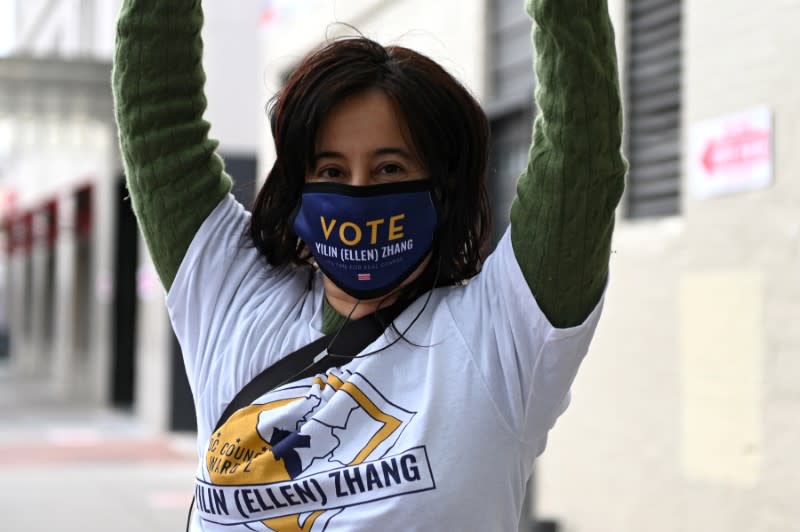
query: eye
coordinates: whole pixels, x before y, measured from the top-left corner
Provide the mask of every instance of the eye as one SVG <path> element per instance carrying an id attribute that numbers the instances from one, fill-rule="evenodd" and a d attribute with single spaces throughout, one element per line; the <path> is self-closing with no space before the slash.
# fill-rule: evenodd
<path id="1" fill-rule="evenodd" d="M 337 168 L 333 167 L 326 167 L 317 172 L 317 177 L 321 179 L 337 179 L 343 177 L 343 172 Z"/>
<path id="2" fill-rule="evenodd" d="M 391 175 L 397 175 L 405 172 L 404 168 L 397 164 L 389 163 L 381 167 L 380 171 L 384 174 Z"/>

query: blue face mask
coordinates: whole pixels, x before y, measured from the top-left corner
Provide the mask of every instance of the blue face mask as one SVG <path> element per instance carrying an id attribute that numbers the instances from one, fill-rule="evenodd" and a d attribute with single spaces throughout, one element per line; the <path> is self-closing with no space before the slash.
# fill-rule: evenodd
<path id="1" fill-rule="evenodd" d="M 437 211 L 433 200 L 431 179 L 370 186 L 354 186 L 331 183 L 309 183 L 304 186 L 300 205 L 296 211 L 293 226 L 295 232 L 305 242 L 322 272 L 344 292 L 358 299 L 372 299 L 387 295 L 401 284 L 423 261 L 432 249 L 437 223 Z"/>

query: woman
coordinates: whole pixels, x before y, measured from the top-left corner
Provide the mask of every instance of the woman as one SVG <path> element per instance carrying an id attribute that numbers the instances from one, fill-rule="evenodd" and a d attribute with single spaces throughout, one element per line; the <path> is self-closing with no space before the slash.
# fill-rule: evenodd
<path id="1" fill-rule="evenodd" d="M 231 185 L 202 119 L 201 10 L 197 0 L 126 0 L 120 17 L 114 75 L 117 118 L 132 202 L 167 295 L 169 312 L 181 344 L 198 414 L 198 469 L 194 530 L 515 530 L 533 461 L 544 449 L 548 432 L 567 405 L 569 388 L 595 329 L 606 280 L 615 208 L 622 191 L 625 164 L 620 154 L 620 107 L 613 34 L 605 0 L 528 0 L 526 8 L 535 21 L 539 111 L 529 163 L 519 182 L 509 230 L 484 263 L 478 258 L 487 235 L 486 191 L 487 125 L 479 106 L 460 85 L 432 61 L 402 47 L 383 48 L 365 38 L 339 41 L 309 55 L 271 105 L 271 123 L 278 158 L 250 216 L 228 194 Z M 215 426 L 230 402 L 257 374 L 327 333 L 335 364 L 310 376 L 294 375 Z M 336 337 L 349 334 L 348 323 L 389 307 L 400 314 L 364 350 L 336 358 Z"/>

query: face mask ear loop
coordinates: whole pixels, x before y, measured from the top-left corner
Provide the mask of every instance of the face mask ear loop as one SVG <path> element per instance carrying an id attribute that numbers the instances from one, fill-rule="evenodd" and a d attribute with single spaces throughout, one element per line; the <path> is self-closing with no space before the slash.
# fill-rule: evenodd
<path id="1" fill-rule="evenodd" d="M 301 209 L 303 201 L 303 196 L 301 191 L 295 207 L 290 214 L 287 220 L 287 226 L 291 229 L 291 234 L 299 239 L 299 237 L 296 233 L 294 226 L 297 217 Z"/>
<path id="2" fill-rule="evenodd" d="M 359 355 L 339 355 L 328 352 L 328 349 L 335 341 L 358 307 L 361 301 L 357 300 L 352 308 L 346 317 L 345 321 L 339 328 L 336 333 L 327 346 L 310 364 L 294 375 L 288 378 L 276 387 L 276 389 L 292 381 L 296 376 L 301 374 L 310 368 L 320 359 L 327 355 L 335 358 L 358 359 L 377 354 L 393 346 L 402 339 L 405 339 L 405 335 L 418 320 L 424 312 L 428 305 L 432 296 L 433 291 L 437 285 L 441 270 L 441 256 L 437 256 L 437 262 L 436 271 L 433 282 L 429 290 L 424 303 L 420 311 L 409 324 L 402 333 L 397 329 L 393 321 L 391 325 L 398 337 L 385 346 L 372 352 Z M 378 308 L 382 308 L 383 300 Z M 384 300 L 388 299 L 388 295 Z"/>
<path id="3" fill-rule="evenodd" d="M 354 305 L 347 315 L 345 320 L 339 328 L 336 333 L 326 347 L 323 353 L 330 354 L 328 348 L 333 344 L 340 334 L 345 326 L 350 322 L 353 314 L 358 307 L 361 301 L 357 299 Z"/>
<path id="4" fill-rule="evenodd" d="M 405 334 L 407 333 L 420 317 L 426 308 L 432 296 L 433 291 L 437 285 L 441 269 L 441 256 L 437 256 L 437 264 L 436 271 L 432 285 L 429 290 L 424 304 L 420 311 L 404 330 L 401 334 L 399 330 L 398 331 L 393 321 L 392 326 L 399 337 L 382 349 L 390 347 L 399 341 L 400 339 L 405 338 Z"/>

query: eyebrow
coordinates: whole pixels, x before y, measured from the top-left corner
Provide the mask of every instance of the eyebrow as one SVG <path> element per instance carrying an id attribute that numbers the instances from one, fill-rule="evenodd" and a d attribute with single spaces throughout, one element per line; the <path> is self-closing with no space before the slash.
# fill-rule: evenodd
<path id="1" fill-rule="evenodd" d="M 413 159 L 407 150 L 397 147 L 385 147 L 374 151 L 371 156 L 393 155 L 397 155 L 405 158 L 409 160 Z M 343 153 L 334 151 L 323 151 L 315 154 L 313 160 L 315 164 L 321 159 L 325 158 L 340 159 L 346 158 Z"/>

